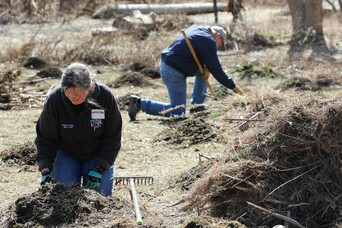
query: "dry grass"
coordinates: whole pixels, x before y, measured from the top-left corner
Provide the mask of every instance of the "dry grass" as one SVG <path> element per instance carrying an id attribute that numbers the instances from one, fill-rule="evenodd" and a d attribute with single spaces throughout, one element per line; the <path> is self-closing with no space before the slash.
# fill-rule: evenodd
<path id="1" fill-rule="evenodd" d="M 247 52 L 230 50 L 219 54 L 225 72 L 231 72 L 237 64 L 249 63 L 270 65 L 278 72 L 284 74 L 286 78 L 253 78 L 252 80 L 242 79 L 235 73 L 230 74 L 245 91 L 245 96 L 237 96 L 228 90 L 221 99 L 217 100 L 208 97 L 206 104 L 209 115 L 206 119 L 208 125 L 217 127 L 220 140 L 210 140 L 204 143 L 192 144 L 188 143 L 176 144 L 156 140 L 160 134 L 174 130 L 163 118 L 150 116 L 139 112 L 137 123 L 130 123 L 126 110 L 122 110 L 123 120 L 123 144 L 115 165 L 115 174 L 119 176 L 146 175 L 155 177 L 155 184 L 151 186 L 138 186 L 137 189 L 145 221 L 156 219 L 162 219 L 166 227 L 184 227 L 184 219 L 196 214 L 196 210 L 185 213 L 179 210 L 182 205 L 170 206 L 182 199 L 184 193 L 177 179 L 192 168 L 198 166 L 199 154 L 215 158 L 221 158 L 238 145 L 238 149 L 232 160 L 241 162 L 250 155 L 248 148 L 250 141 L 266 122 L 248 122 L 241 127 L 239 122 L 226 120 L 226 118 L 250 117 L 258 113 L 261 119 L 268 118 L 269 124 L 285 119 L 280 118 L 292 107 L 311 97 L 324 100 L 340 97 L 341 79 L 341 58 L 337 54 L 338 61 L 334 63 L 321 58 L 314 58 L 304 54 L 294 61 L 290 60 L 286 53 L 288 46 L 285 44 L 289 36 L 290 20 L 281 6 L 275 9 L 247 8 L 248 35 L 253 35 L 256 31 L 274 33 L 284 45 L 273 48 Z M 159 52 L 173 40 L 178 31 L 159 30 L 146 40 L 138 40 L 134 34 L 118 34 L 100 37 L 91 37 L 91 28 L 111 26 L 111 21 L 90 20 L 85 17 L 71 17 L 59 18 L 47 24 L 37 24 L 9 25 L 4 27 L 0 52 L 1 72 L 10 69 L 19 69 L 23 72 L 17 80 L 22 81 L 36 74 L 36 71 L 22 68 L 21 60 L 31 56 L 38 56 L 61 69 L 71 62 L 76 60 L 88 63 L 97 80 L 106 83 L 113 82 L 123 74 L 120 64 L 129 65 L 135 62 L 143 62 L 158 68 Z M 35 136 L 35 123 L 42 108 L 32 109 L 0 111 L 0 151 L 18 144 L 33 140 Z M 0 211 L 4 212 L 19 196 L 33 194 L 39 187 L 40 174 L 34 168 L 32 172 L 22 171 L 20 166 L 10 166 L 0 163 L 0 198 L 1 204 Z M 288 90 L 281 92 L 274 89 L 276 85 L 288 78 L 304 75 L 314 81 L 319 75 L 333 79 L 334 84 L 318 92 Z M 152 81 L 154 87 L 124 86 L 112 90 L 118 98 L 133 92 L 149 98 L 155 98 L 162 101 L 168 101 L 167 93 L 160 79 Z M 331 45 L 340 47 L 338 43 L 342 36 L 340 31 L 335 29 L 341 26 L 338 18 L 330 17 L 325 22 L 325 31 Z M 130 200 L 127 187 L 114 186 L 115 195 Z M 262 172 L 266 164 L 249 164 L 247 171 Z M 196 18 L 197 21 L 213 22 L 213 15 L 204 15 Z M 220 13 L 220 23 L 229 25 L 231 18 Z M 58 80 L 48 79 L 42 87 L 48 89 L 51 84 L 58 83 Z M 188 79 L 188 98 L 190 99 L 193 81 Z M 215 88 L 220 85 L 211 77 L 210 82 Z M 225 168 L 234 169 L 236 164 Z M 261 14 L 266 17 L 258 17 L 257 14 Z M 194 14 L 188 18 L 195 19 Z"/>
<path id="2" fill-rule="evenodd" d="M 225 159 L 217 164 L 207 172 L 205 177 L 198 181 L 192 189 L 188 199 L 190 203 L 186 205 L 186 209 L 195 207 L 199 210 L 204 212 L 208 210 L 210 215 L 235 219 L 237 215 L 247 214 L 246 202 L 255 202 L 271 211 L 283 213 L 291 211 L 291 217 L 308 227 L 331 227 L 340 222 L 340 211 L 341 203 L 342 183 L 341 172 L 342 166 L 341 162 L 342 104 L 340 99 L 318 100 L 314 97 L 302 98 L 296 101 L 287 97 L 286 105 L 275 107 L 265 122 L 256 129 L 252 129 L 239 137 L 242 143 L 236 142 L 234 148 L 227 151 Z M 270 225 L 277 223 L 274 218 L 265 216 L 256 212 L 251 212 L 250 216 L 240 218 L 243 223 L 252 226 L 263 223 Z"/>

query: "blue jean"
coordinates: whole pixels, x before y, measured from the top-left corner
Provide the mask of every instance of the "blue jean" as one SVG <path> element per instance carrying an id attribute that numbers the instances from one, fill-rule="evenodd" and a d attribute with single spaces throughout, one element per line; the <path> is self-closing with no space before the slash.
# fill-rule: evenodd
<path id="1" fill-rule="evenodd" d="M 165 85 L 167 89 L 170 101 L 167 103 L 153 100 L 145 98 L 142 98 L 140 102 L 141 110 L 146 113 L 152 115 L 166 116 L 166 117 L 182 115 L 186 113 L 186 88 L 187 90 L 186 76 L 181 73 L 168 65 L 164 61 L 160 61 L 160 72 L 162 80 Z M 192 95 L 191 104 L 203 104 L 206 96 L 207 86 L 204 80 L 203 80 L 198 71 L 195 75 L 194 87 Z"/>
<path id="2" fill-rule="evenodd" d="M 82 182 L 84 186 L 88 180 L 88 174 L 90 170 L 94 167 L 94 163 L 96 158 L 96 156 L 85 162 L 80 162 L 76 160 L 61 150 L 57 150 L 57 154 L 53 166 L 53 170 L 51 174 L 51 177 L 58 182 L 63 184 L 72 185 L 81 185 L 81 178 L 83 179 Z M 111 166 L 106 170 L 102 172 L 102 178 L 101 182 L 100 187 L 97 191 L 101 194 L 105 196 L 109 196 L 112 194 L 112 190 L 114 178 L 114 166 Z"/>

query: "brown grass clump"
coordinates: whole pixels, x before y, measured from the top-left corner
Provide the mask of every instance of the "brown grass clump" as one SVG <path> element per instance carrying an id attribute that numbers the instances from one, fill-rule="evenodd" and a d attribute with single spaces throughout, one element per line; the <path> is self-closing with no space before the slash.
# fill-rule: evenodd
<path id="1" fill-rule="evenodd" d="M 194 167 L 189 170 L 184 172 L 177 178 L 176 183 L 180 185 L 181 190 L 186 191 L 188 191 L 190 187 L 194 182 L 202 177 L 204 173 L 208 171 L 212 165 L 214 163 L 211 161 L 205 161 L 207 162 L 203 162 L 199 165 Z"/>
<path id="2" fill-rule="evenodd" d="M 284 222 L 278 219 L 247 206 L 247 201 L 251 202 L 278 214 L 288 215 L 306 227 L 332 227 L 341 222 L 342 194 L 342 105 L 341 99 L 323 101 L 319 101 L 311 99 L 300 104 L 290 101 L 285 108 L 277 108 L 260 129 L 252 135 L 244 135 L 245 139 L 240 139 L 243 144 L 236 145 L 233 151 L 229 151 L 224 162 L 217 163 L 201 180 L 194 184 L 184 209 L 198 208 L 199 211 L 207 212 L 213 216 L 226 218 L 230 220 L 241 216 L 238 220 L 249 227 L 264 225 L 272 226 Z"/>

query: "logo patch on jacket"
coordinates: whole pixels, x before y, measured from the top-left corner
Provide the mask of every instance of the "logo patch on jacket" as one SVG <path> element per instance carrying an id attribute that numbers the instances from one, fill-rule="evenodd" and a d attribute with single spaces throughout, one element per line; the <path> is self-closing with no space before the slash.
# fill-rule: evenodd
<path id="1" fill-rule="evenodd" d="M 94 130 L 94 131 L 98 128 L 100 128 L 102 124 L 102 119 L 91 119 L 90 121 L 90 125 Z"/>
<path id="2" fill-rule="evenodd" d="M 71 129 L 75 126 L 72 124 L 62 124 L 62 127 L 65 129 Z"/>
<path id="3" fill-rule="evenodd" d="M 91 112 L 91 118 L 94 119 L 105 119 L 105 111 L 102 109 L 92 109 Z"/>

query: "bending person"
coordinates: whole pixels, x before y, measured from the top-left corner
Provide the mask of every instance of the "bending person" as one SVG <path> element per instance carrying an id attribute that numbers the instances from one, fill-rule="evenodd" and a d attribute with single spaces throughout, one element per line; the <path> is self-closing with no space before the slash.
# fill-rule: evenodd
<path id="1" fill-rule="evenodd" d="M 166 116 L 166 117 L 182 115 L 186 113 L 186 79 L 191 76 L 195 76 L 194 86 L 191 101 L 191 105 L 199 104 L 203 104 L 206 98 L 207 86 L 205 81 L 200 74 L 198 66 L 188 47 L 183 35 L 181 33 L 170 46 L 163 50 L 161 54 L 160 69 L 161 78 L 167 89 L 170 101 L 169 103 L 157 101 L 133 95 L 130 98 L 128 113 L 131 121 L 136 120 L 137 113 L 141 110 L 146 113 L 152 115 Z M 193 25 L 184 31 L 189 40 L 203 68 L 208 70 L 218 82 L 227 88 L 232 89 L 235 93 L 242 94 L 242 90 L 235 83 L 223 70 L 217 55 L 217 50 L 225 50 L 225 41 L 227 35 L 224 29 L 218 26 L 210 26 Z"/>
<path id="2" fill-rule="evenodd" d="M 62 184 L 75 185 L 83 184 L 83 186 L 94 189 L 103 195 L 107 196 L 111 195 L 112 191 L 114 176 L 114 167 L 113 165 L 121 146 L 122 118 L 115 98 L 113 94 L 107 86 L 94 81 L 87 66 L 80 63 L 73 63 L 67 67 L 61 78 L 61 85 L 55 88 L 49 92 L 47 97 L 41 114 L 36 125 L 36 131 L 37 135 L 35 142 L 37 148 L 37 152 L 36 156 L 42 176 L 41 183 L 42 185 L 53 180 Z"/>

